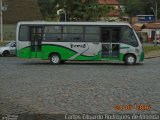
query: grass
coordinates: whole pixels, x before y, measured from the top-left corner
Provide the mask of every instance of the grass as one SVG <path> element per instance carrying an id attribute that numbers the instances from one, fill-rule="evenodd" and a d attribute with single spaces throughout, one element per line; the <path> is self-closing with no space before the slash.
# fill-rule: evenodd
<path id="1" fill-rule="evenodd" d="M 160 46 L 144 46 L 144 53 L 146 54 L 152 51 L 160 50 Z"/>

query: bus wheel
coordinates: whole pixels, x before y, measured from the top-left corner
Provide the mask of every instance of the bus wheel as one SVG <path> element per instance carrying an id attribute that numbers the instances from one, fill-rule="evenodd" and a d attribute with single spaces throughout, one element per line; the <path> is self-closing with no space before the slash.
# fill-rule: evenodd
<path id="1" fill-rule="evenodd" d="M 50 58 L 50 62 L 53 64 L 60 64 L 61 62 L 61 60 L 60 55 L 59 55 L 55 53 L 51 55 Z"/>
<path id="2" fill-rule="evenodd" d="M 124 59 L 125 64 L 128 65 L 134 65 L 136 63 L 136 59 L 134 55 L 130 54 L 127 54 Z"/>
<path id="3" fill-rule="evenodd" d="M 7 51 L 4 51 L 2 55 L 6 57 L 10 55 L 10 52 L 6 50 Z"/>

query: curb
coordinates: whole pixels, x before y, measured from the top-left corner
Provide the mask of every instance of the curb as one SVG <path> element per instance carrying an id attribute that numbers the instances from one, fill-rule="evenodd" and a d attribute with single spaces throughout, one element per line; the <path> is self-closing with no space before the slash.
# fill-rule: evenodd
<path id="1" fill-rule="evenodd" d="M 144 58 L 146 59 L 150 59 L 160 57 L 160 55 L 156 56 L 152 56 Z"/>

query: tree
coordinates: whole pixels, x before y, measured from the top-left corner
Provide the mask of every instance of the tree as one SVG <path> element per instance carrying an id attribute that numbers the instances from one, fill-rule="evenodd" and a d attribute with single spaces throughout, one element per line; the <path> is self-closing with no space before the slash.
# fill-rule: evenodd
<path id="1" fill-rule="evenodd" d="M 153 9 L 152 11 L 151 6 L 154 10 L 155 8 L 155 0 L 127 0 L 126 5 L 126 13 L 130 15 L 130 16 L 143 15 L 141 14 L 147 15 L 154 14 Z M 160 6 L 158 9 L 158 17 L 160 17 Z M 157 1 L 159 7 L 160 5 L 160 1 L 158 0 Z M 121 0 L 121 2 L 124 2 L 124 0 Z"/>
<path id="2" fill-rule="evenodd" d="M 143 5 L 141 1 L 139 0 L 128 0 L 126 6 L 126 11 L 130 16 L 134 16 L 138 14 L 144 14 Z"/>
<path id="3" fill-rule="evenodd" d="M 47 18 L 54 20 L 54 17 L 55 19 L 57 15 L 56 11 L 63 8 L 67 15 L 67 20 L 72 21 L 95 21 L 99 20 L 103 17 L 106 17 L 106 14 L 110 11 L 111 7 L 107 5 L 100 5 L 98 2 L 98 0 L 47 0 L 45 3 L 44 0 L 39 0 L 39 4 L 43 15 L 45 20 Z"/>
<path id="4" fill-rule="evenodd" d="M 66 12 L 67 16 L 67 20 L 72 21 L 78 21 L 82 20 L 83 12 L 82 13 L 83 9 L 83 6 L 80 0 L 65 0 L 65 2 L 63 2 L 63 6 L 61 6 L 62 9 L 63 7 Z"/>
<path id="5" fill-rule="evenodd" d="M 84 2 L 85 12 L 84 17 L 83 15 L 84 19 L 84 20 L 91 21 L 98 21 L 102 19 L 100 18 L 106 18 L 107 17 L 107 13 L 113 8 L 109 6 L 104 4 L 102 5 L 99 4 L 97 0 L 87 0 L 89 1 L 86 0 L 86 2 Z"/>
<path id="6" fill-rule="evenodd" d="M 40 7 L 41 12 L 43 16 L 43 19 L 48 20 L 52 20 L 56 17 L 56 13 L 57 9 L 58 0 L 38 0 L 38 3 Z"/>

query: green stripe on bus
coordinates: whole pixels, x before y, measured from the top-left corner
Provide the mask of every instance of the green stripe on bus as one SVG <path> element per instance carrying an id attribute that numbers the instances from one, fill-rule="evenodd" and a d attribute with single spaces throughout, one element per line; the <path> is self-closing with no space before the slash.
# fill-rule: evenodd
<path id="1" fill-rule="evenodd" d="M 17 51 L 17 56 L 23 58 L 42 58 L 44 60 L 48 60 L 48 58 L 50 54 L 55 52 L 56 53 L 60 54 L 62 60 L 67 60 L 73 56 L 77 54 L 77 52 L 73 50 L 63 46 L 57 45 L 52 45 L 46 44 L 42 46 L 42 51 L 40 52 L 36 52 L 38 53 L 39 53 L 37 57 L 35 54 L 37 53 L 35 52 L 31 52 L 31 46 L 29 46 Z M 74 59 L 77 60 L 100 60 L 100 56 L 98 55 L 93 56 L 79 55 L 79 56 Z M 39 54 L 41 53 L 41 55 Z"/>
<path id="2" fill-rule="evenodd" d="M 60 54 L 62 60 L 70 60 L 68 59 L 77 54 L 77 52 L 71 49 L 64 46 L 58 45 L 49 44 L 45 44 L 43 45 L 42 46 L 42 51 L 40 52 L 31 52 L 31 46 L 29 46 L 17 51 L 17 56 L 23 58 L 42 58 L 43 60 L 47 60 L 49 59 L 49 55 L 55 52 L 56 53 Z M 87 56 L 82 54 L 82 55 L 77 56 L 74 60 L 96 60 L 94 61 L 98 60 L 102 60 L 101 52 L 98 52 L 98 54 L 94 56 Z M 123 61 L 123 56 L 124 56 L 121 52 L 119 55 L 119 58 L 113 58 L 111 57 L 105 59 L 107 60 L 114 60 L 114 59 Z"/>

